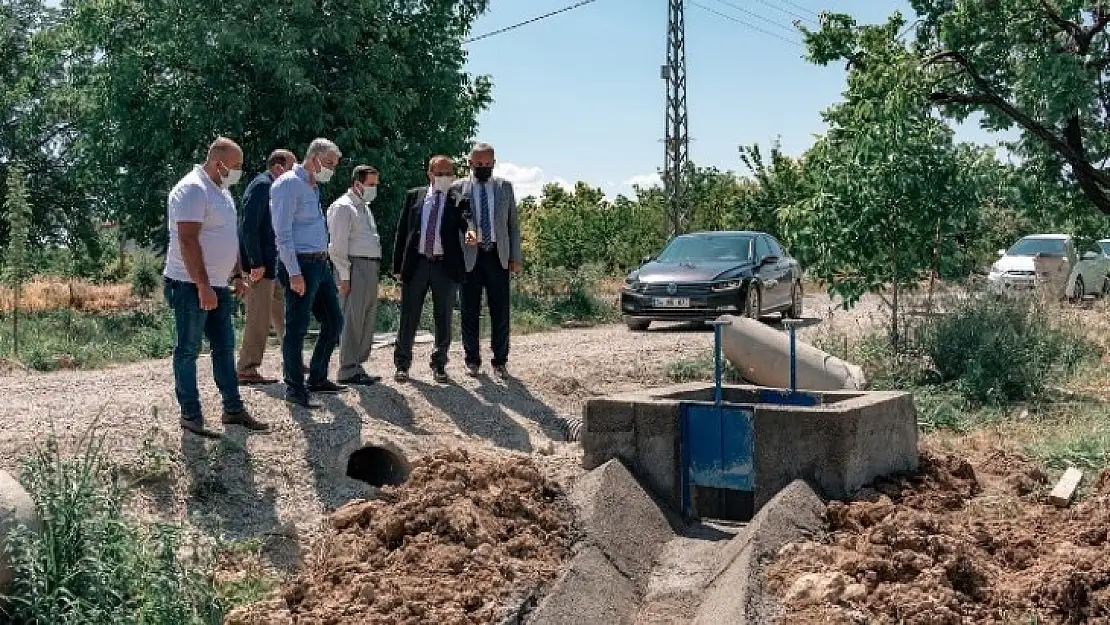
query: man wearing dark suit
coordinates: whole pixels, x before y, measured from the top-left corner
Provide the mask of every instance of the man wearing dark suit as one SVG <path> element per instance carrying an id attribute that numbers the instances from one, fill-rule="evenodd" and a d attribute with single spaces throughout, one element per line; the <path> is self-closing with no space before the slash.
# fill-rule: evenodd
<path id="1" fill-rule="evenodd" d="M 435 347 L 430 363 L 435 380 L 441 383 L 449 381 L 446 371 L 447 356 L 452 336 L 452 313 L 460 283 L 464 276 L 463 255 L 461 237 L 467 226 L 469 201 L 451 188 L 455 181 L 453 158 L 435 155 L 429 162 L 428 172 L 429 186 L 412 189 L 408 192 L 399 218 L 393 252 L 393 275 L 402 285 L 400 326 L 394 351 L 395 381 L 406 382 L 409 378 L 408 371 L 411 365 L 413 344 L 428 291 L 432 292 L 435 333 Z"/>
<path id="2" fill-rule="evenodd" d="M 284 305 L 282 291 L 275 279 L 277 252 L 270 212 L 270 191 L 273 181 L 294 166 L 298 160 L 290 150 L 278 149 L 271 153 L 267 161 L 267 170 L 254 178 L 246 188 L 242 201 L 243 209 L 239 232 L 241 266 L 249 271 L 253 286 L 246 298 L 246 321 L 237 366 L 238 380 L 241 385 L 273 384 L 278 380 L 263 377 L 258 371 L 263 359 L 271 323 L 278 337 L 282 336 L 284 325 Z"/>
<path id="3" fill-rule="evenodd" d="M 494 147 L 485 143 L 478 143 L 468 156 L 472 177 L 457 184 L 460 194 L 470 200 L 472 217 L 463 250 L 466 273 L 461 296 L 461 332 L 468 375 L 475 376 L 480 374 L 481 358 L 479 341 L 482 294 L 485 290 L 491 324 L 492 367 L 500 377 L 506 377 L 510 340 L 510 275 L 520 272 L 522 258 L 520 229 L 514 191 L 511 182 L 492 176 L 495 163 Z"/>

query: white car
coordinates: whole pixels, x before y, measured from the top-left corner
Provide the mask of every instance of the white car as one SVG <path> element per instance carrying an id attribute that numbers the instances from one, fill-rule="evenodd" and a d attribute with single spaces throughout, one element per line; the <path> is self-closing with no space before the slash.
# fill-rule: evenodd
<path id="1" fill-rule="evenodd" d="M 1105 296 L 1110 290 L 1110 239 L 1103 239 L 1096 242 L 1089 250 L 1084 252 L 1069 277 L 1067 296 L 1072 299 L 1081 299 L 1087 295 Z"/>
<path id="2" fill-rule="evenodd" d="M 1073 239 L 1069 234 L 1039 234 L 1023 237 L 1007 250 L 999 250 L 1000 259 L 993 264 L 988 275 L 988 284 L 993 290 L 1000 291 L 1033 289 L 1036 285 L 1037 277 L 1035 263 L 1037 258 L 1047 259 L 1055 262 L 1056 268 L 1052 273 L 1063 277 L 1071 277 L 1072 270 L 1077 264 L 1078 260 Z M 1071 292 L 1072 280 L 1068 280 L 1066 291 Z"/>

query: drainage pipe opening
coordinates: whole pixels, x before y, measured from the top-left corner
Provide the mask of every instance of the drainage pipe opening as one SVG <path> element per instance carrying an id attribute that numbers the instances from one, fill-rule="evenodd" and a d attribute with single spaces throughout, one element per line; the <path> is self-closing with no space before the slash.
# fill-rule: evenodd
<path id="1" fill-rule="evenodd" d="M 347 462 L 346 475 L 353 479 L 365 482 L 375 487 L 401 484 L 408 478 L 409 466 L 404 457 L 397 453 L 382 447 L 374 446 L 367 446 L 354 451 L 349 457 Z"/>

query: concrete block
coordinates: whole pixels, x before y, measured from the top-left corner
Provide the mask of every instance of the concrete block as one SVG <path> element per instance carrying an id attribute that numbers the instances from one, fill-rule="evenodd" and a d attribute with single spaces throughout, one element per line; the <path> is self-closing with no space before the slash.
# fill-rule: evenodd
<path id="1" fill-rule="evenodd" d="M 625 622 L 635 610 L 636 592 L 631 581 L 620 573 L 597 547 L 587 546 L 574 557 L 565 572 L 527 620 L 530 625 L 565 625 L 571 623 L 585 625 L 610 625 Z"/>
<path id="2" fill-rule="evenodd" d="M 811 537 L 823 529 L 825 504 L 807 483 L 799 480 L 793 482 L 773 497 L 753 518 L 744 531 L 726 544 L 710 576 L 711 581 L 693 621 L 694 625 L 738 624 L 760 622 L 775 622 L 774 617 L 781 615 L 781 605 L 768 591 L 760 562 L 778 552 L 784 545 Z"/>
<path id="3" fill-rule="evenodd" d="M 619 459 L 629 465 L 633 465 L 636 461 L 636 439 L 633 431 L 624 432 L 601 432 L 585 433 L 582 438 L 583 450 L 583 467 L 587 470 L 592 470 L 613 459 Z"/>
<path id="4" fill-rule="evenodd" d="M 677 479 L 680 470 L 678 440 L 677 436 L 673 434 L 653 436 L 644 436 L 637 430 L 634 472 L 644 483 L 652 491 L 674 510 L 681 509 L 681 492 L 680 483 Z"/>
<path id="5" fill-rule="evenodd" d="M 680 407 L 675 403 L 648 399 L 634 404 L 635 431 L 638 437 L 676 436 L 679 430 Z"/>
<path id="6" fill-rule="evenodd" d="M 619 571 L 632 580 L 635 586 L 641 589 L 645 586 L 653 564 L 667 542 L 674 538 L 674 533 L 666 518 L 653 500 L 623 464 L 612 459 L 580 479 L 571 492 L 570 498 L 590 544 L 596 545 Z"/>
<path id="7" fill-rule="evenodd" d="M 631 402 L 624 400 L 601 398 L 587 399 L 584 408 L 584 424 L 587 432 L 624 432 L 633 430 L 634 416 L 634 408 Z"/>

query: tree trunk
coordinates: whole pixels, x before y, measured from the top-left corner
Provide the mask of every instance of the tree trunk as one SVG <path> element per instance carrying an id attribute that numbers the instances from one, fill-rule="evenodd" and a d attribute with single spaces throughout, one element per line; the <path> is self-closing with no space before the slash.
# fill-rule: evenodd
<path id="1" fill-rule="evenodd" d="M 13 304 L 12 325 L 13 347 L 13 355 L 18 359 L 19 353 L 19 316 L 21 293 L 21 285 L 17 283 L 13 291 Z"/>

